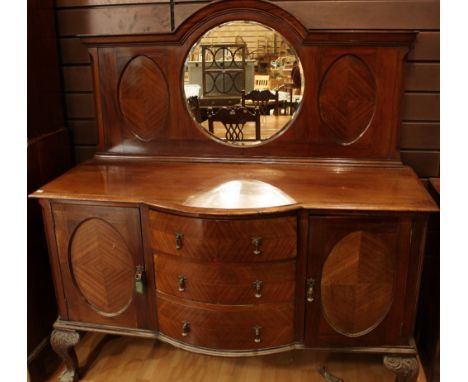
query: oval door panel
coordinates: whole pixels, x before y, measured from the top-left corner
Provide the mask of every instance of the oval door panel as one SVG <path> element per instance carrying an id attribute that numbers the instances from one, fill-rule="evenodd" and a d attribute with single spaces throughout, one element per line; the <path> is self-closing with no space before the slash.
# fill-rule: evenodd
<path id="1" fill-rule="evenodd" d="M 334 246 L 323 266 L 321 282 L 321 296 L 323 313 L 327 321 L 334 330 L 349 337 L 356 337 L 368 333 L 381 323 L 389 311 L 393 300 L 393 286 L 394 274 L 393 260 L 386 244 L 380 239 L 371 233 L 362 231 L 357 231 L 347 235 Z"/>
<path id="2" fill-rule="evenodd" d="M 124 312 L 131 302 L 133 297 L 133 288 L 134 266 L 131 253 L 119 232 L 108 223 L 100 219 L 92 218 L 79 225 L 74 234 L 70 246 L 70 257 L 69 261 L 73 278 L 77 287 L 86 300 L 98 313 L 108 316 L 114 316 Z"/>
<path id="3" fill-rule="evenodd" d="M 129 123 L 129 129 L 134 136 L 143 141 L 149 141 L 153 139 L 158 131 L 163 125 L 167 119 L 169 108 L 169 95 L 167 82 L 157 64 L 146 56 L 139 56 L 132 59 L 123 72 L 119 87 L 119 99 L 121 111 L 125 118 Z"/>
<path id="4" fill-rule="evenodd" d="M 318 99 L 320 115 L 322 121 L 335 138 L 336 142 L 344 145 L 348 145 L 355 142 L 364 135 L 372 121 L 376 104 L 376 88 L 373 74 L 363 60 L 353 55 L 345 55 L 336 60 L 329 68 L 324 76 L 320 86 Z"/>

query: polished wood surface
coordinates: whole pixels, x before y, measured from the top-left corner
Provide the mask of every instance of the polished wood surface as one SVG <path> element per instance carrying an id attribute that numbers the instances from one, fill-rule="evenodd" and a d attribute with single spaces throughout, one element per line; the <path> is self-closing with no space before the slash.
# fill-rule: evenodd
<path id="1" fill-rule="evenodd" d="M 178 210 L 195 212 L 226 213 L 226 208 L 231 213 L 263 210 L 304 208 L 325 210 L 412 211 L 437 211 L 437 207 L 411 169 L 404 167 L 360 167 L 344 165 L 280 164 L 167 163 L 149 163 L 136 161 L 116 162 L 94 161 L 77 167 L 33 193 L 33 197 L 68 200 L 143 203 Z M 243 184 L 248 184 L 247 190 L 256 190 L 256 193 L 244 193 Z"/>
<path id="2" fill-rule="evenodd" d="M 168 117 L 169 105 L 169 91 L 160 68 L 155 62 L 144 56 L 138 56 L 129 62 L 123 72 L 119 86 L 119 100 L 120 108 L 125 119 L 128 123 L 127 129 L 133 134 L 143 141 L 148 141 L 153 138 L 156 130 L 162 127 Z"/>
<path id="3" fill-rule="evenodd" d="M 203 304 L 168 296 L 158 293 L 158 310 L 159 326 L 161 333 L 180 341 L 199 346 L 217 349 L 251 349 L 276 347 L 292 343 L 294 339 L 293 319 L 294 315 L 294 303 L 276 303 L 249 305 L 235 305 Z M 188 324 L 184 332 L 184 323 Z M 260 332 L 255 332 L 256 326 Z"/>
<path id="4" fill-rule="evenodd" d="M 52 208 L 54 220 L 59 263 L 60 283 L 56 289 L 64 291 L 66 308 L 68 319 L 73 320 L 142 328 L 148 327 L 147 295 L 134 294 L 133 282 L 136 266 L 144 264 L 142 249 L 139 210 L 135 208 L 118 208 L 102 206 L 86 206 L 59 204 L 53 204 Z"/>
<path id="5" fill-rule="evenodd" d="M 413 171 L 401 165 L 398 139 L 401 116 L 437 122 L 438 110 L 433 106 L 429 115 L 420 112 L 429 105 L 437 106 L 437 94 L 407 93 L 410 109 L 400 108 L 404 86 L 405 57 L 417 33 L 405 31 L 310 31 L 305 24 L 274 3 L 255 0 L 227 0 L 204 7 L 174 30 L 175 16 L 167 33 L 85 37 L 91 57 L 95 100 L 87 93 L 68 94 L 70 115 L 96 117 L 99 128 L 99 156 L 40 189 L 33 196 L 42 198 L 51 245 L 51 258 L 63 317 L 56 322 L 56 330 L 94 330 L 160 339 L 186 349 L 220 355 L 252 355 L 306 346 L 386 353 L 384 364 L 403 380 L 409 380 L 417 373 L 413 332 L 427 214 L 437 209 Z M 196 125 L 184 102 L 179 68 L 196 40 L 213 27 L 240 18 L 274 27 L 289 41 L 301 59 L 305 77 L 303 101 L 288 129 L 268 143 L 252 147 L 230 147 L 214 140 Z M 142 4 L 132 30 L 144 29 L 148 17 L 140 12 L 147 6 Z M 141 269 L 135 274 L 134 295 L 128 291 L 132 268 Z M 90 259 L 98 264 L 91 270 L 83 265 Z M 418 91 L 423 88 L 417 80 L 409 86 Z M 97 19 L 103 19 L 104 8 L 98 7 Z M 111 278 L 102 270 L 114 267 Z M 155 104 L 160 97 L 168 103 Z M 224 292 L 224 285 L 235 285 Z"/>
<path id="6" fill-rule="evenodd" d="M 106 382 L 110 380 L 117 382 L 139 381 L 144 382 L 156 381 L 163 382 L 183 381 L 190 382 L 262 382 L 267 381 L 284 382 L 288 381 L 301 382 L 323 382 L 324 378 L 316 370 L 323 366 L 332 374 L 348 382 L 393 382 L 396 378 L 391 372 L 382 366 L 382 356 L 373 354 L 352 354 L 321 352 L 310 350 L 295 350 L 283 353 L 251 358 L 247 357 L 227 358 L 202 355 L 193 353 L 150 339 L 111 336 L 97 333 L 88 333 L 77 346 L 77 356 L 83 365 L 81 377 L 82 382 Z M 55 382 L 62 369 L 58 369 L 46 382 Z M 427 382 L 425 374 L 421 371 L 416 382 Z"/>
<path id="7" fill-rule="evenodd" d="M 391 252 L 385 242 L 379 237 L 371 233 L 362 231 L 354 231 L 344 237 L 336 243 L 324 263 L 321 278 L 321 297 L 323 313 L 328 323 L 338 332 L 350 337 L 359 337 L 369 332 L 379 324 L 386 316 L 393 300 L 394 278 L 394 263 Z"/>
<path id="8" fill-rule="evenodd" d="M 295 264 L 293 260 L 277 262 L 255 263 L 224 263 L 218 264 L 189 261 L 171 256 L 155 255 L 154 260 L 158 291 L 182 298 L 214 304 L 247 304 L 277 302 L 289 302 L 294 301 L 295 283 L 296 283 Z M 260 282 L 257 292 L 255 282 Z"/>
<path id="9" fill-rule="evenodd" d="M 309 344 L 318 343 L 323 346 L 341 344 L 347 344 L 353 346 L 373 345 L 384 342 L 395 345 L 407 343 L 412 331 L 403 333 L 395 322 L 402 322 L 405 309 L 406 290 L 401 285 L 406 285 L 408 276 L 408 259 L 410 252 L 409 242 L 412 225 L 411 219 L 402 217 L 369 216 L 349 217 L 327 217 L 311 216 L 309 240 L 311 261 L 308 266 L 308 277 L 317 280 L 313 295 L 314 301 L 306 305 L 306 340 Z"/>
<path id="10" fill-rule="evenodd" d="M 98 218 L 90 218 L 79 225 L 73 234 L 73 238 L 70 242 L 70 264 L 77 287 L 81 292 L 86 300 L 99 312 L 112 315 L 127 308 L 133 297 L 133 289 L 134 267 L 132 256 L 125 242 L 118 231 L 110 224 Z"/>
<path id="11" fill-rule="evenodd" d="M 208 261 L 221 262 L 236 262 L 240 261 L 259 262 L 292 258 L 296 257 L 296 246 L 297 236 L 295 216 L 254 219 L 237 219 L 233 220 L 221 219 L 203 219 L 179 216 L 150 210 L 149 214 L 151 246 L 156 253 L 164 253 L 176 256 Z M 177 234 L 184 235 L 178 241 Z M 258 244 L 254 241 L 259 238 Z"/>
<path id="12" fill-rule="evenodd" d="M 277 6 L 287 9 L 312 29 L 345 30 L 349 28 L 358 30 L 381 29 L 384 24 L 389 30 L 412 29 L 420 31 L 408 56 L 410 64 L 406 66 L 405 81 L 405 95 L 417 91 L 415 98 L 424 97 L 424 91 L 436 95 L 439 90 L 438 74 L 440 53 L 438 3 L 430 0 L 398 2 L 387 0 L 378 3 L 349 0 L 344 2 L 306 0 L 293 2 L 289 1 L 276 1 Z M 125 15 L 133 14 L 133 19 L 138 21 L 141 17 L 140 8 L 145 1 L 127 1 L 111 0 L 97 1 L 75 2 L 63 1 L 58 4 L 56 12 L 58 22 L 63 25 L 66 36 L 59 31 L 60 54 L 64 80 L 67 86 L 65 95 L 86 91 L 92 97 L 91 75 L 87 73 L 88 79 L 84 78 L 84 71 L 89 72 L 89 56 L 86 48 L 76 36 L 86 34 L 95 34 L 102 30 L 106 34 L 112 34 L 115 29 L 114 25 L 119 24 L 119 34 L 131 34 L 134 30 L 133 23 L 123 23 L 121 9 L 125 9 Z M 433 113 L 433 107 L 438 108 L 437 104 L 420 108 L 417 101 L 404 104 L 406 112 L 402 127 L 400 148 L 407 150 L 404 160 L 406 165 L 413 166 L 420 177 L 430 177 L 439 176 L 439 149 L 438 145 L 440 128 L 438 120 L 424 123 Z M 71 115 L 65 110 L 68 125 L 74 136 L 75 159 L 78 163 L 90 158 L 96 151 L 97 126 L 94 118 L 83 120 L 84 116 L 76 114 Z M 208 2 L 174 2 L 166 7 L 172 6 L 174 11 L 173 30 L 200 8 L 206 6 Z M 74 23 L 75 34 L 69 34 L 65 29 L 69 23 Z M 73 111 L 78 109 L 72 104 L 82 100 L 72 98 L 69 103 Z M 154 17 L 170 17 L 170 12 L 159 13 Z M 419 108 L 418 119 L 413 121 L 415 107 Z M 401 14 L 412 15 L 402 20 Z M 100 17 L 104 13 L 108 16 L 105 20 Z M 82 127 L 84 122 L 89 122 L 86 128 Z M 430 155 L 422 150 L 431 150 Z M 82 77 L 83 81 L 73 80 Z M 429 29 L 422 28 L 425 24 Z M 157 12 L 157 6 L 152 8 Z M 155 31 L 150 28 L 147 32 Z M 88 87 L 83 89 L 85 83 Z"/>
<path id="13" fill-rule="evenodd" d="M 332 134 L 335 140 L 339 143 L 349 145 L 360 139 L 370 125 L 374 116 L 376 104 L 376 86 L 374 77 L 365 62 L 353 55 L 343 55 L 334 62 L 328 69 L 322 80 L 318 95 L 320 118 L 324 125 Z"/>
<path id="14" fill-rule="evenodd" d="M 95 85 L 95 108 L 100 137 L 99 151 L 101 155 L 196 156 L 201 153 L 208 156 L 242 158 L 246 155 L 267 158 L 339 157 L 399 161 L 397 142 L 405 57 L 416 34 L 411 32 L 396 32 L 384 34 L 377 32 L 310 32 L 300 21 L 273 3 L 254 0 L 228 1 L 216 2 L 196 13 L 171 33 L 115 36 L 89 37 L 82 40 L 89 46 L 95 57 L 92 61 Z M 227 147 L 199 129 L 183 100 L 181 74 L 173 67 L 183 67 L 187 54 L 198 39 L 212 28 L 222 23 L 241 19 L 254 21 L 277 29 L 291 45 L 301 60 L 304 76 L 304 91 L 302 104 L 287 130 L 278 135 L 268 144 L 259 145 L 246 147 Z M 151 88 L 163 92 L 169 91 L 169 102 L 158 118 L 130 119 L 133 126 L 129 129 L 129 116 L 143 115 L 142 111 L 158 97 L 147 99 L 143 96 L 131 97 L 131 103 L 122 108 L 120 88 L 133 81 L 136 74 L 147 72 L 152 66 Z M 88 106 L 85 113 L 88 117 L 91 112 L 89 101 L 83 100 L 79 107 Z M 260 137 L 257 130 L 256 141 Z"/>

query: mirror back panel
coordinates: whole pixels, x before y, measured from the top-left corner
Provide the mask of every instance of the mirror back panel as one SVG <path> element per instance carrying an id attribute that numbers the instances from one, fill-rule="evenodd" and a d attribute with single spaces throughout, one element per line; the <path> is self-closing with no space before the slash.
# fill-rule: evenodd
<path id="1" fill-rule="evenodd" d="M 340 158 L 347 160 L 399 161 L 398 138 L 404 62 L 410 45 L 416 36 L 414 32 L 349 32 L 307 31 L 294 17 L 272 4 L 254 0 L 217 2 L 204 7 L 171 34 L 87 37 L 82 40 L 88 45 L 92 60 L 96 107 L 100 140 L 98 156 L 124 156 L 204 158 L 219 158 L 228 160 L 259 159 L 298 160 L 322 158 Z M 289 42 L 299 58 L 302 65 L 304 82 L 302 103 L 290 125 L 273 139 L 256 146 L 229 146 L 220 142 L 199 128 L 186 104 L 183 82 L 185 59 L 195 43 L 209 30 L 221 24 L 236 20 L 249 20 L 263 24 L 276 30 Z"/>

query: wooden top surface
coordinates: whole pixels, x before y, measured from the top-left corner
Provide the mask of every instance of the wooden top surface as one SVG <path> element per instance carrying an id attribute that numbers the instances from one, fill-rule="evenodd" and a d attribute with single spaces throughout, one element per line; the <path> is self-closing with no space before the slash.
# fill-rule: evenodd
<path id="1" fill-rule="evenodd" d="M 91 161 L 72 169 L 35 192 L 30 196 L 40 198 L 133 203 L 142 203 L 167 209 L 196 213 L 221 214 L 229 210 L 229 214 L 284 211 L 300 208 L 319 210 L 345 210 L 426 212 L 439 210 L 411 168 L 405 167 L 359 167 L 347 165 L 300 164 L 278 164 L 155 162 L 149 163 L 141 161 Z"/>

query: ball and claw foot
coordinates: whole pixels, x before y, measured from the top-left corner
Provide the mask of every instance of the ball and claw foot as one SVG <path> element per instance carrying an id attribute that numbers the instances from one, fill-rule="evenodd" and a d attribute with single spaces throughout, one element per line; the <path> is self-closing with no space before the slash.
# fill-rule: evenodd
<path id="1" fill-rule="evenodd" d="M 52 332 L 50 340 L 53 350 L 58 354 L 65 364 L 65 368 L 58 380 L 61 382 L 74 382 L 78 381 L 78 360 L 75 352 L 74 347 L 79 341 L 79 335 L 76 331 L 68 330 L 60 330 L 56 329 Z"/>
<path id="2" fill-rule="evenodd" d="M 396 375 L 396 382 L 412 382 L 416 381 L 418 374 L 419 368 L 419 364 L 415 356 L 410 357 L 392 356 L 388 355 L 383 357 L 383 362 L 384 366 L 391 371 Z"/>

